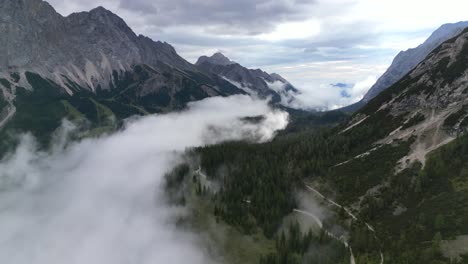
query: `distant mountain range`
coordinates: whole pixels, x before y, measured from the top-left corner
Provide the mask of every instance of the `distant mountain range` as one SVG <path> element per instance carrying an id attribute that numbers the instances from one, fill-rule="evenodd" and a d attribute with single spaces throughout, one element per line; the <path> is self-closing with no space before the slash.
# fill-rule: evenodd
<path id="1" fill-rule="evenodd" d="M 406 51 L 401 51 L 394 59 L 391 65 L 386 71 L 369 90 L 360 102 L 343 108 L 344 111 L 349 111 L 353 112 L 363 106 L 377 95 L 397 82 L 407 74 L 426 58 L 429 54 L 431 52 L 441 44 L 446 41 L 460 34 L 468 25 L 468 21 L 449 24 L 444 24 L 431 34 L 431 36 L 423 43 L 417 47 Z"/>
<path id="2" fill-rule="evenodd" d="M 270 75 L 260 70 L 248 70 L 219 54 L 209 58 L 200 58 L 200 62 L 196 65 L 190 63 L 181 57 L 169 43 L 154 41 L 147 37 L 135 34 L 120 17 L 102 7 L 96 8 L 88 12 L 74 13 L 65 17 L 56 12 L 52 6 L 41 0 L 0 0 L 0 67 L 0 127 L 7 125 L 12 130 L 34 130 L 38 120 L 46 120 L 42 125 L 51 129 L 41 129 L 48 132 L 64 117 L 69 117 L 71 112 L 77 113 L 94 124 L 103 109 L 118 120 L 137 114 L 164 112 L 183 108 L 189 102 L 213 96 L 227 96 L 235 94 L 254 94 L 261 98 L 271 97 L 273 102 L 278 104 L 291 99 L 291 92 L 296 92 L 295 88 L 277 74 Z M 240 76 L 233 76 L 236 71 Z"/>
<path id="3" fill-rule="evenodd" d="M 31 79 L 29 73 L 37 74 L 48 83 L 60 89 L 61 93 L 72 96 L 80 92 L 90 92 L 96 94 L 104 92 L 121 96 L 125 94 L 126 99 L 133 104 L 138 105 L 150 112 L 159 112 L 180 107 L 189 101 L 201 99 L 209 96 L 237 94 L 244 92 L 220 77 L 214 75 L 208 76 L 178 55 L 173 47 L 166 43 L 153 41 L 142 35 L 137 36 L 121 18 L 100 6 L 88 12 L 74 13 L 66 17 L 61 16 L 47 2 L 39 0 L 1 0 L 0 15 L 2 21 L 0 45 L 4 48 L 0 49 L 0 76 L 4 85 L 0 87 L 13 108 L 17 88 L 21 87 L 27 90 L 40 89 Z"/>
<path id="4" fill-rule="evenodd" d="M 247 94 L 261 98 L 270 98 L 273 104 L 288 106 L 293 105 L 299 92 L 292 84 L 278 74 L 270 74 L 258 69 L 249 69 L 218 53 L 208 57 L 202 55 L 194 65 L 181 58 L 170 44 L 152 40 L 147 37 L 135 34 L 121 18 L 101 6 L 88 12 L 74 13 L 66 17 L 59 14 L 47 2 L 40 0 L 1 0 L 0 13 L 1 24 L 0 53 L 0 127 L 7 131 L 32 131 L 41 134 L 50 133 L 64 117 L 77 116 L 97 127 L 108 123 L 98 122 L 103 113 L 120 120 L 136 114 L 141 115 L 181 109 L 189 102 L 213 96 L 227 96 L 235 94 Z M 392 65 L 360 102 L 344 110 L 356 110 L 403 77 L 441 43 L 461 32 L 468 22 L 443 25 L 424 43 L 418 47 L 399 54 Z"/>
<path id="5" fill-rule="evenodd" d="M 338 111 L 314 114 L 291 110 L 290 126 L 270 142 L 255 144 L 248 142 L 229 142 L 190 150 L 186 156 L 194 155 L 189 164 L 178 167 L 165 177 L 181 205 L 189 201 L 196 217 L 189 226 L 205 229 L 203 240 L 215 236 L 220 249 L 233 259 L 232 263 L 463 263 L 467 263 L 468 207 L 468 29 L 468 22 L 444 25 L 419 47 L 400 53 L 386 72 L 359 103 L 346 108 L 355 112 L 348 116 Z M 242 94 L 271 99 L 278 106 L 292 104 L 299 91 L 280 75 L 242 66 L 220 53 L 200 57 L 196 64 L 191 64 L 178 55 L 171 45 L 134 34 L 122 19 L 102 7 L 64 17 L 59 14 L 46 2 L 39 0 L 0 0 L 0 157 L 14 147 L 19 133 L 29 131 L 36 137 L 39 145 L 45 148 L 64 118 L 80 125 L 79 131 L 71 136 L 80 139 L 120 129 L 124 118 L 183 109 L 188 102 L 209 97 Z M 216 188 L 207 188 L 209 181 L 216 182 Z M 337 82 L 336 87 L 346 88 L 347 84 Z M 228 240 L 233 244 L 222 244 L 221 240 Z"/>

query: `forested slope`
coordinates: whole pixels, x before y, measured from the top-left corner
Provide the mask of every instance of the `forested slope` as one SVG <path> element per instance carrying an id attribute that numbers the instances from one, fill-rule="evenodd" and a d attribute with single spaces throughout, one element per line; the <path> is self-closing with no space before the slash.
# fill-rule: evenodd
<path id="1" fill-rule="evenodd" d="M 468 45 L 468 29 L 458 36 L 444 43 L 403 79 L 374 99 L 365 107 L 341 125 L 283 133 L 271 142 L 257 145 L 246 142 L 230 142 L 210 147 L 195 149 L 191 153 L 210 181 L 218 183 L 220 187 L 215 190 L 204 188 L 203 182 L 198 183 L 200 189 L 207 193 L 213 210 L 213 216 L 246 234 L 263 233 L 277 245 L 273 251 L 252 262 L 271 263 L 316 263 L 308 260 L 308 255 L 304 243 L 309 244 L 309 251 L 322 243 L 320 232 L 295 231 L 294 220 L 288 229 L 284 219 L 297 218 L 294 210 L 304 205 L 297 193 L 308 191 L 307 185 L 313 185 L 324 197 L 331 198 L 344 207 L 326 205 L 317 195 L 319 201 L 333 216 L 325 218 L 323 230 L 337 226 L 349 233 L 345 240 L 353 251 L 356 263 L 453 263 L 467 261 L 463 256 L 467 250 L 449 254 L 446 249 L 455 239 L 468 234 L 468 192 L 467 166 L 468 136 L 462 136 L 466 130 L 468 114 L 466 108 Z M 349 263 L 345 250 L 335 250 L 318 263 Z"/>

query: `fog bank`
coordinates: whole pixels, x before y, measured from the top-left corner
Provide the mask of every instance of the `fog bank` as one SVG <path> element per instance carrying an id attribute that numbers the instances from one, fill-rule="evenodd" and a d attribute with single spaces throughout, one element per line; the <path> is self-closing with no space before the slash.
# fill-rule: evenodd
<path id="1" fill-rule="evenodd" d="M 203 249 L 196 234 L 179 230 L 174 225 L 174 218 L 184 213 L 183 208 L 171 207 L 165 203 L 162 187 L 164 174 L 176 164 L 183 150 L 190 147 L 216 143 L 224 140 L 245 139 L 264 141 L 271 139 L 277 130 L 285 128 L 288 118 L 287 113 L 271 110 L 264 101 L 256 101 L 246 96 L 234 96 L 226 98 L 211 98 L 190 104 L 188 111 L 139 118 L 128 122 L 123 130 L 110 135 L 74 143 L 67 140 L 67 136 L 74 126 L 67 122 L 58 134 L 53 149 L 47 152 L 37 151 L 33 137 L 24 134 L 16 151 L 0 161 L 0 262 L 12 264 L 52 264 L 75 263 L 85 264 L 170 263 L 213 263 L 217 260 Z M 240 117 L 265 115 L 260 123 L 241 121 Z"/>

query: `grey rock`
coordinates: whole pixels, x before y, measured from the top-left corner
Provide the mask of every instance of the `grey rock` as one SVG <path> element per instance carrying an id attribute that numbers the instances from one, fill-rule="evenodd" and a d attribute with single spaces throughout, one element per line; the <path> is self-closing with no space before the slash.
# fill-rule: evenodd
<path id="1" fill-rule="evenodd" d="M 420 63 L 403 78 L 383 92 L 378 95 L 357 112 L 342 133 L 373 126 L 379 129 L 379 138 L 375 145 L 400 144 L 403 140 L 411 143 L 409 153 L 400 159 L 395 169 L 397 173 L 402 171 L 415 162 L 419 162 L 424 166 L 428 154 L 455 139 L 468 131 L 468 27 L 457 36 L 448 40 L 435 49 Z"/>
<path id="2" fill-rule="evenodd" d="M 210 57 L 204 56 L 199 58 L 196 64 L 201 70 L 224 77 L 238 87 L 253 95 L 265 98 L 271 97 L 274 103 L 280 103 L 287 106 L 294 100 L 294 95 L 298 93 L 298 90 L 285 79 L 278 74 L 275 73 L 269 74 L 259 69 L 249 69 L 239 64 L 232 61 L 219 52 Z"/>
<path id="3" fill-rule="evenodd" d="M 114 71 L 121 72 L 131 71 L 135 65 L 143 64 L 157 69 L 163 65 L 169 65 L 173 71 L 186 72 L 198 72 L 197 68 L 178 55 L 172 46 L 164 42 L 154 41 L 147 37 L 141 35 L 137 36 L 120 17 L 102 7 L 96 8 L 88 12 L 74 13 L 66 17 L 61 16 L 47 2 L 40 0 L 0 0 L 0 45 L 5 48 L 0 49 L 0 72 L 17 72 L 22 73 L 29 71 L 38 73 L 42 76 L 55 82 L 72 93 L 66 84 L 70 81 L 81 87 L 95 91 L 98 87 L 108 88 L 113 80 L 112 75 Z"/>
<path id="4" fill-rule="evenodd" d="M 211 63 L 211 64 L 227 66 L 228 65 L 234 64 L 236 63 L 232 61 L 221 53 L 219 52 L 218 52 L 209 57 L 205 56 L 201 56 L 196 63 L 196 65 L 199 65 L 205 62 Z"/>
<path id="5" fill-rule="evenodd" d="M 422 44 L 415 48 L 406 51 L 402 51 L 396 56 L 388 70 L 381 76 L 364 97 L 362 101 L 367 102 L 375 97 L 384 90 L 390 87 L 407 74 L 429 55 L 434 49 L 444 42 L 460 34 L 468 25 L 468 21 L 451 24 L 444 24 L 439 28 Z"/>
<path id="6" fill-rule="evenodd" d="M 457 109 L 468 102 L 468 28 L 455 38 L 447 41 L 441 45 L 428 55 L 427 58 L 402 79 L 392 86 L 383 94 L 378 95 L 377 100 L 372 102 L 364 107 L 361 111 L 368 112 L 377 112 L 384 109 L 388 109 L 395 116 L 429 109 L 439 111 L 445 111 L 450 108 Z"/>

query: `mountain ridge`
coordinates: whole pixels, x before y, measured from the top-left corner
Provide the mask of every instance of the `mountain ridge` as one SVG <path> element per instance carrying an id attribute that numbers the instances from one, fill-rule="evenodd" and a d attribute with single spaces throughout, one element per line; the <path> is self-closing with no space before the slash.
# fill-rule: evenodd
<path id="1" fill-rule="evenodd" d="M 388 69 L 381 75 L 377 81 L 369 90 L 360 101 L 351 105 L 341 108 L 341 111 L 351 113 L 358 111 L 362 107 L 380 93 L 394 84 L 402 78 L 413 69 L 421 62 L 436 48 L 446 41 L 456 36 L 464 30 L 468 25 L 468 21 L 462 21 L 454 23 L 448 23 L 444 24 L 437 29 L 421 44 L 414 48 L 411 48 L 405 51 L 400 51 L 394 59 Z"/>
<path id="2" fill-rule="evenodd" d="M 107 123 L 98 122 L 97 114 L 107 108 L 105 115 L 112 113 L 116 122 L 133 115 L 141 115 L 178 110 L 185 107 L 186 103 L 214 96 L 226 96 L 246 93 L 220 76 L 204 72 L 178 55 L 174 47 L 165 42 L 155 41 L 145 36 L 135 34 L 122 18 L 101 6 L 88 11 L 73 13 L 65 17 L 56 12 L 50 4 L 41 0 L 0 0 L 0 45 L 5 48 L 0 50 L 0 92 L 2 99 L 0 105 L 0 128 L 3 135 L 20 133 L 30 131 L 38 138 L 45 138 L 59 125 L 61 119 L 73 116 L 78 112 L 95 127 L 103 126 L 110 128 Z"/>
<path id="3" fill-rule="evenodd" d="M 363 98 L 363 102 L 367 102 L 383 90 L 392 85 L 415 67 L 431 53 L 436 48 L 446 41 L 456 36 L 464 30 L 468 25 L 468 20 L 455 23 L 448 23 L 441 26 L 431 34 L 429 38 L 423 43 L 418 46 L 419 47 L 409 49 L 405 51 L 401 51 L 394 59 L 388 70 L 384 73 Z"/>
<path id="4" fill-rule="evenodd" d="M 249 69 L 237 63 L 232 61 L 221 53 L 217 52 L 210 57 L 205 56 L 201 56 L 198 60 L 196 64 L 199 68 L 205 71 L 222 76 L 227 80 L 239 88 L 242 89 L 251 95 L 263 98 L 272 98 L 272 102 L 282 104 L 288 106 L 293 103 L 295 95 L 299 92 L 294 86 L 281 76 L 275 73 L 270 74 L 260 69 Z"/>
<path id="5" fill-rule="evenodd" d="M 435 49 L 415 68 L 399 81 L 373 99 L 369 103 L 356 113 L 348 127 L 360 126 L 372 121 L 373 116 L 389 115 L 400 120 L 400 126 L 394 127 L 390 134 L 379 142 L 389 144 L 396 140 L 406 140 L 413 136 L 416 137 L 410 153 L 402 166 L 401 170 L 413 162 L 418 161 L 424 164 L 426 154 L 450 142 L 468 130 L 468 118 L 468 113 L 464 110 L 468 103 L 466 95 L 468 91 L 468 84 L 466 80 L 468 73 L 466 66 L 468 62 L 468 27 L 457 36 L 448 40 Z M 430 142 L 426 138 L 431 138 Z"/>
<path id="6" fill-rule="evenodd" d="M 6 4 L 1 8 L 2 15 L 12 14 L 9 21 L 5 22 L 9 29 L 3 30 L 2 34 L 7 36 L 4 43 L 7 49 L 0 53 L 1 69 L 25 69 L 38 72 L 64 86 L 64 76 L 82 86 L 94 89 L 99 85 L 107 87 L 113 70 L 130 70 L 132 65 L 145 64 L 155 67 L 159 61 L 184 69 L 195 71 L 195 67 L 176 54 L 174 47 L 166 43 L 150 41 L 147 37 L 136 35 L 128 26 L 125 21 L 110 11 L 100 7 L 87 12 L 74 13 L 64 17 L 59 14 L 46 2 L 38 0 L 21 0 L 17 1 L 5 0 Z M 26 47 L 24 42 L 30 43 L 31 47 Z M 23 28 L 25 32 L 19 32 L 19 28 Z"/>
<path id="7" fill-rule="evenodd" d="M 435 49 L 415 68 L 396 83 L 378 95 L 346 121 L 334 127 L 303 131 L 276 137 L 274 141 L 259 145 L 242 142 L 233 142 L 197 149 L 196 156 L 201 162 L 194 167 L 204 172 L 207 178 L 224 183 L 214 195 L 208 194 L 205 201 L 213 203 L 214 218 L 238 228 L 248 235 L 264 234 L 277 247 L 262 254 L 258 263 L 279 263 L 285 259 L 297 264 L 317 258 L 316 263 L 462 263 L 468 259 L 466 247 L 451 248 L 468 236 L 468 184 L 468 45 L 468 28 Z M 328 242 L 322 238 L 323 230 L 328 230 L 346 244 L 346 250 L 337 248 L 324 258 L 319 253 Z M 322 201 L 332 205 L 331 212 L 324 217 L 319 205 Z M 320 222 L 321 231 L 306 232 L 315 227 L 304 219 Z M 187 180 L 194 174 L 188 173 Z"/>
<path id="8" fill-rule="evenodd" d="M 221 65 L 226 66 L 231 64 L 235 64 L 237 62 L 232 61 L 223 54 L 220 52 L 215 52 L 211 57 L 205 56 L 203 56 L 199 57 L 199 58 L 195 64 L 195 65 L 199 65 L 205 62 L 208 62 L 212 64 Z"/>

